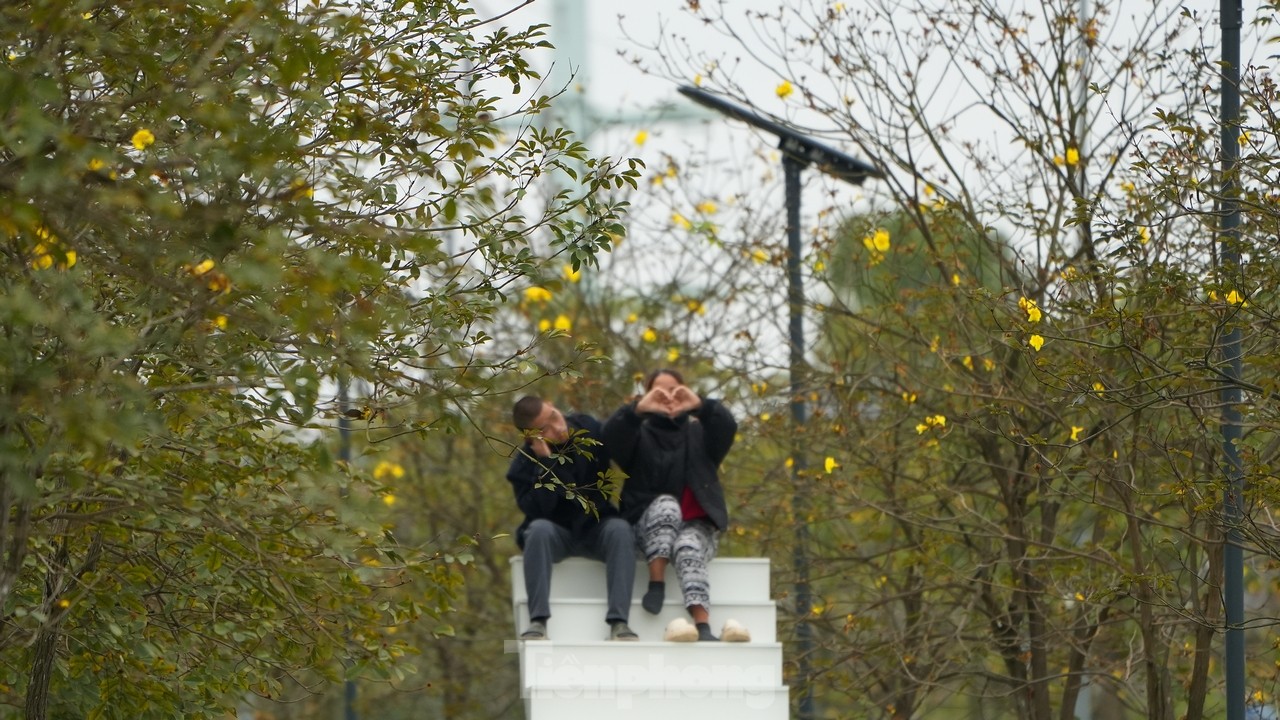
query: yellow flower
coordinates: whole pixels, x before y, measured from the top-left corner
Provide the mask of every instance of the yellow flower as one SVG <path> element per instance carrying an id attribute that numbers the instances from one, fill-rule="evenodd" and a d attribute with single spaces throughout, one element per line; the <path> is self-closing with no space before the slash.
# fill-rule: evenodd
<path id="1" fill-rule="evenodd" d="M 1033 301 L 1025 297 L 1020 297 L 1018 304 L 1020 308 L 1024 310 L 1027 314 L 1029 322 L 1034 323 L 1039 322 L 1042 318 L 1042 314 L 1040 310 Z"/>
<path id="2" fill-rule="evenodd" d="M 915 428 L 918 434 L 922 434 L 932 428 L 944 428 L 946 425 L 946 416 L 939 414 L 925 417 L 923 422 L 919 424 Z"/>
<path id="3" fill-rule="evenodd" d="M 951 280 L 953 286 L 959 287 L 961 283 L 961 276 L 957 273 L 953 273 Z"/>
<path id="4" fill-rule="evenodd" d="M 544 318 L 539 321 L 538 327 L 540 332 L 545 332 L 550 330 L 552 326 L 551 320 Z"/>
<path id="5" fill-rule="evenodd" d="M 914 404 L 917 400 L 917 394 L 912 392 L 904 391 L 901 395 L 902 399 L 908 404 Z"/>
<path id="6" fill-rule="evenodd" d="M 657 341 L 658 337 L 656 331 L 651 327 L 647 327 L 642 334 L 642 340 L 647 343 L 653 343 Z"/>
<path id="7" fill-rule="evenodd" d="M 626 323 L 631 324 L 637 322 L 638 318 L 637 314 L 633 312 L 629 314 L 625 320 Z"/>
<path id="8" fill-rule="evenodd" d="M 841 467 L 839 463 L 832 457 L 828 456 L 825 460 L 824 465 L 825 472 L 828 474 L 832 473 L 834 469 Z"/>
<path id="9" fill-rule="evenodd" d="M 667 362 L 672 363 L 676 362 L 680 357 L 680 353 L 678 349 L 674 348 L 669 348 L 667 355 Z"/>
<path id="10" fill-rule="evenodd" d="M 983 367 L 987 372 L 991 372 L 995 369 L 996 365 L 995 361 L 989 358 L 983 358 Z"/>
<path id="11" fill-rule="evenodd" d="M 374 473 L 374 479 L 381 480 L 391 478 L 399 479 L 403 477 L 405 472 L 402 466 L 394 462 L 384 460 L 379 462 L 375 468 Z"/>
<path id="12" fill-rule="evenodd" d="M 562 273 L 564 277 L 572 283 L 576 283 L 580 281 L 581 271 L 573 269 L 572 265 L 566 263 L 562 268 Z"/>
<path id="13" fill-rule="evenodd" d="M 1250 139 L 1250 135 L 1246 130 L 1239 135 L 1238 142 L 1240 145 L 1244 145 L 1248 143 Z"/>
<path id="14" fill-rule="evenodd" d="M 136 131 L 131 138 L 132 145 L 138 150 L 144 150 L 155 142 L 155 135 L 149 130 L 144 128 Z"/>
<path id="15" fill-rule="evenodd" d="M 572 329 L 572 323 L 569 317 L 563 314 L 559 314 L 554 321 L 554 329 L 567 332 Z"/>
<path id="16" fill-rule="evenodd" d="M 230 279 L 224 274 L 220 272 L 214 272 L 207 275 L 206 285 L 211 291 L 221 293 L 226 293 L 230 292 L 232 285 Z"/>
<path id="17" fill-rule="evenodd" d="M 751 252 L 751 259 L 757 264 L 762 264 L 768 260 L 768 256 L 762 249 L 757 249 Z"/>
<path id="18" fill-rule="evenodd" d="M 57 603 L 58 607 L 62 609 L 66 609 L 70 607 L 71 603 L 67 598 L 60 598 Z"/>
<path id="19" fill-rule="evenodd" d="M 813 267 L 813 271 L 816 273 L 822 273 L 825 269 L 825 262 L 821 260 L 815 260 Z"/>
<path id="20" fill-rule="evenodd" d="M 221 330 L 225 330 L 228 325 L 228 320 L 226 316 L 220 314 L 215 317 L 213 321 L 213 325 L 217 328 Z"/>
<path id="21" fill-rule="evenodd" d="M 702 83 L 703 79 L 702 74 L 695 74 L 693 81 L 695 87 L 700 87 Z"/>
<path id="22" fill-rule="evenodd" d="M 784 466 L 788 469 L 794 468 L 794 458 L 789 457 L 784 461 Z"/>
<path id="23" fill-rule="evenodd" d="M 973 361 L 971 356 L 966 355 L 962 360 L 962 365 L 967 369 L 971 371 L 974 369 Z"/>
<path id="24" fill-rule="evenodd" d="M 93 158 L 88 162 L 87 166 L 90 171 L 97 171 L 103 169 L 105 166 L 105 162 L 97 158 Z"/>
<path id="25" fill-rule="evenodd" d="M 716 203 L 710 200 L 708 200 L 699 204 L 696 208 L 700 213 L 707 215 L 715 214 L 718 209 Z"/>
<path id="26" fill-rule="evenodd" d="M 184 269 L 193 276 L 198 277 L 205 274 L 214 268 L 215 264 L 212 259 L 206 259 L 195 265 L 184 265 Z"/>
<path id="27" fill-rule="evenodd" d="M 1079 426 L 1071 426 L 1070 433 L 1070 440 L 1074 442 L 1079 440 L 1080 433 L 1084 431 L 1084 428 Z"/>
<path id="28" fill-rule="evenodd" d="M 1061 155 L 1055 155 L 1053 159 L 1053 163 L 1058 166 L 1062 166 L 1066 164 L 1065 158 Z"/>
<path id="29" fill-rule="evenodd" d="M 1248 304 L 1237 290 L 1233 289 L 1226 295 L 1226 300 L 1229 304 L 1236 305 L 1247 308 Z"/>
<path id="30" fill-rule="evenodd" d="M 1032 334 L 1028 340 L 1028 345 L 1038 352 L 1040 351 L 1045 341 L 1043 337 L 1037 334 Z"/>
<path id="31" fill-rule="evenodd" d="M 637 132 L 635 136 L 633 142 L 638 146 L 643 146 L 647 140 L 649 135 L 647 131 L 643 130 Z"/>
<path id="32" fill-rule="evenodd" d="M 1150 232 L 1148 227 L 1144 226 L 1139 226 L 1137 232 L 1140 242 L 1145 245 L 1150 242 Z"/>
<path id="33" fill-rule="evenodd" d="M 784 100 L 794 92 L 794 89 L 792 85 L 789 81 L 784 80 L 776 87 L 775 92 L 778 97 Z"/>
<path id="34" fill-rule="evenodd" d="M 526 301 L 542 303 L 549 302 L 552 298 L 552 293 L 545 288 L 539 286 L 535 286 L 525 289 L 524 294 Z"/>
<path id="35" fill-rule="evenodd" d="M 385 505 L 390 506 L 394 505 L 397 499 L 395 495 L 390 493 L 387 493 L 382 495 L 382 501 Z"/>
<path id="36" fill-rule="evenodd" d="M 1086 597 L 1083 593 L 1079 592 L 1076 592 L 1074 597 L 1076 601 L 1083 601 L 1087 598 Z"/>
<path id="37" fill-rule="evenodd" d="M 1136 188 L 1133 182 L 1125 181 L 1120 184 L 1121 190 L 1127 194 L 1130 194 L 1134 192 Z"/>
<path id="38" fill-rule="evenodd" d="M 890 233 L 885 228 L 878 228 L 870 238 L 871 243 L 868 247 L 874 250 L 882 253 L 887 252 L 890 248 Z M 864 239 L 864 244 L 867 242 Z"/>
<path id="39" fill-rule="evenodd" d="M 940 337 L 935 335 L 931 341 L 929 348 L 929 352 L 934 353 L 938 352 L 940 345 Z"/>
<path id="40" fill-rule="evenodd" d="M 692 223 L 680 213 L 673 213 L 671 217 L 673 223 L 682 229 L 687 230 L 692 229 Z"/>
<path id="41" fill-rule="evenodd" d="M 1078 164 L 1080 158 L 1078 149 L 1074 147 L 1066 149 L 1066 154 L 1065 161 L 1067 165 L 1074 166 Z"/>
<path id="42" fill-rule="evenodd" d="M 768 422 L 771 418 L 771 413 L 762 412 L 759 417 L 762 422 Z"/>

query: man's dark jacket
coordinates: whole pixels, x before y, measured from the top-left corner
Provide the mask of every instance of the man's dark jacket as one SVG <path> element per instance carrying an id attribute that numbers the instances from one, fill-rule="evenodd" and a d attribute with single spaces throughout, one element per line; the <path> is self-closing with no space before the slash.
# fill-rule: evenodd
<path id="1" fill-rule="evenodd" d="M 635 402 L 620 407 L 604 426 L 604 438 L 611 455 L 628 477 L 624 482 L 620 502 L 622 516 L 634 525 L 657 496 L 665 494 L 681 499 L 686 485 L 717 528 L 722 531 L 728 526 L 727 506 L 717 470 L 734 442 L 738 423 L 719 400 L 704 398 L 698 410 L 671 418 L 664 415 L 635 412 Z"/>
<path id="2" fill-rule="evenodd" d="M 600 423 L 593 417 L 583 414 L 570 414 L 565 417 L 572 438 L 563 444 L 549 444 L 552 454 L 550 458 L 538 458 L 527 441 L 516 455 L 507 473 L 518 507 L 526 516 L 516 532 L 517 544 L 523 549 L 525 531 L 534 519 L 547 519 L 570 530 L 575 539 L 581 539 L 597 528 L 602 519 L 619 515 L 618 510 L 599 488 L 601 476 L 609 467 L 610 459 L 605 446 L 599 444 L 585 445 L 584 440 L 588 438 L 599 443 L 602 435 Z M 585 508 L 579 497 L 586 499 L 591 504 Z"/>

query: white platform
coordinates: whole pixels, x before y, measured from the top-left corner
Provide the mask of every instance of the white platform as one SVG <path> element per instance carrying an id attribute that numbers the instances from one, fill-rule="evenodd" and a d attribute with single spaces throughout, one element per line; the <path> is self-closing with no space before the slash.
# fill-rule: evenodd
<path id="1" fill-rule="evenodd" d="M 557 642 L 587 642 L 607 639 L 609 628 L 605 621 L 607 602 L 602 599 L 553 599 L 550 603 L 552 615 L 548 623 L 548 634 L 550 639 Z M 715 602 L 711 607 L 710 616 L 712 631 L 719 636 L 725 620 L 733 618 L 749 630 L 752 642 L 776 642 L 776 604 L 772 601 Z M 632 605 L 628 623 L 643 641 L 661 641 L 665 629 L 670 620 L 689 617 L 681 601 L 668 599 L 659 615 L 652 615 L 643 609 L 637 599 Z M 516 602 L 515 611 L 517 636 L 527 628 L 529 622 L 527 600 L 521 599 Z"/>
<path id="2" fill-rule="evenodd" d="M 726 618 L 738 619 L 753 635 L 750 643 L 697 642 L 687 643 L 662 642 L 661 637 L 667 623 L 677 617 L 687 618 L 673 570 L 668 568 L 666 600 L 661 614 L 649 615 L 638 602 L 648 586 L 648 567 L 638 562 L 629 624 L 642 637 L 640 642 L 606 642 L 604 564 L 573 557 L 554 566 L 550 595 L 552 614 L 547 641 L 513 641 L 510 646 L 520 654 L 521 683 L 527 720 L 686 720 L 728 717 L 737 720 L 784 720 L 789 717 L 789 690 L 782 682 L 783 647 L 776 641 L 776 606 L 769 593 L 769 560 L 761 558 L 718 558 L 710 565 L 712 629 L 718 633 Z M 513 613 L 516 637 L 528 626 L 522 557 L 512 558 Z"/>
<path id="3" fill-rule="evenodd" d="M 709 584 L 713 605 L 740 599 L 761 601 L 770 599 L 769 575 L 770 567 L 768 558 L 715 558 L 709 568 Z M 567 598 L 605 597 L 603 562 L 574 557 L 553 565 L 550 599 Z M 527 599 L 524 582 L 523 557 L 518 556 L 511 558 L 513 596 L 515 600 Z M 638 560 L 632 597 L 638 602 L 647 590 L 649 580 L 647 564 Z M 669 565 L 665 574 L 667 603 L 681 603 L 681 595 L 674 569 Z"/>

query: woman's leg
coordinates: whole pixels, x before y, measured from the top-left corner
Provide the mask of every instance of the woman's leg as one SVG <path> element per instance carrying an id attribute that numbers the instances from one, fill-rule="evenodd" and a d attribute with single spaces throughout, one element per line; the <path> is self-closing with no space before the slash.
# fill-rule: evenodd
<path id="1" fill-rule="evenodd" d="M 695 623 L 699 628 L 700 639 L 713 639 L 709 627 L 709 563 L 714 557 L 718 548 L 718 534 L 713 525 L 705 520 L 694 520 L 683 525 L 676 538 L 674 553 L 677 576 L 680 582 L 685 605 Z"/>
<path id="2" fill-rule="evenodd" d="M 635 526 L 638 544 L 649 566 L 650 580 L 649 587 L 642 599 L 642 606 L 650 613 L 657 614 L 661 609 L 665 592 L 664 573 L 669 560 L 674 552 L 677 534 L 682 521 L 679 503 L 671 495 L 660 495 L 652 501 Z"/>

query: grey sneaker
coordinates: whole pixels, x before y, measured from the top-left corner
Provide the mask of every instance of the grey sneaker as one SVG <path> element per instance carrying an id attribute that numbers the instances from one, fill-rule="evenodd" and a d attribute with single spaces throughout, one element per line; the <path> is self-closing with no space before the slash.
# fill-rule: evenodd
<path id="1" fill-rule="evenodd" d="M 627 622 L 623 621 L 614 621 L 610 623 L 611 628 L 609 640 L 614 641 L 638 641 L 639 637 L 629 626 Z"/>
<path id="2" fill-rule="evenodd" d="M 545 621 L 531 621 L 527 628 L 520 636 L 520 640 L 547 640 L 547 629 Z"/>

